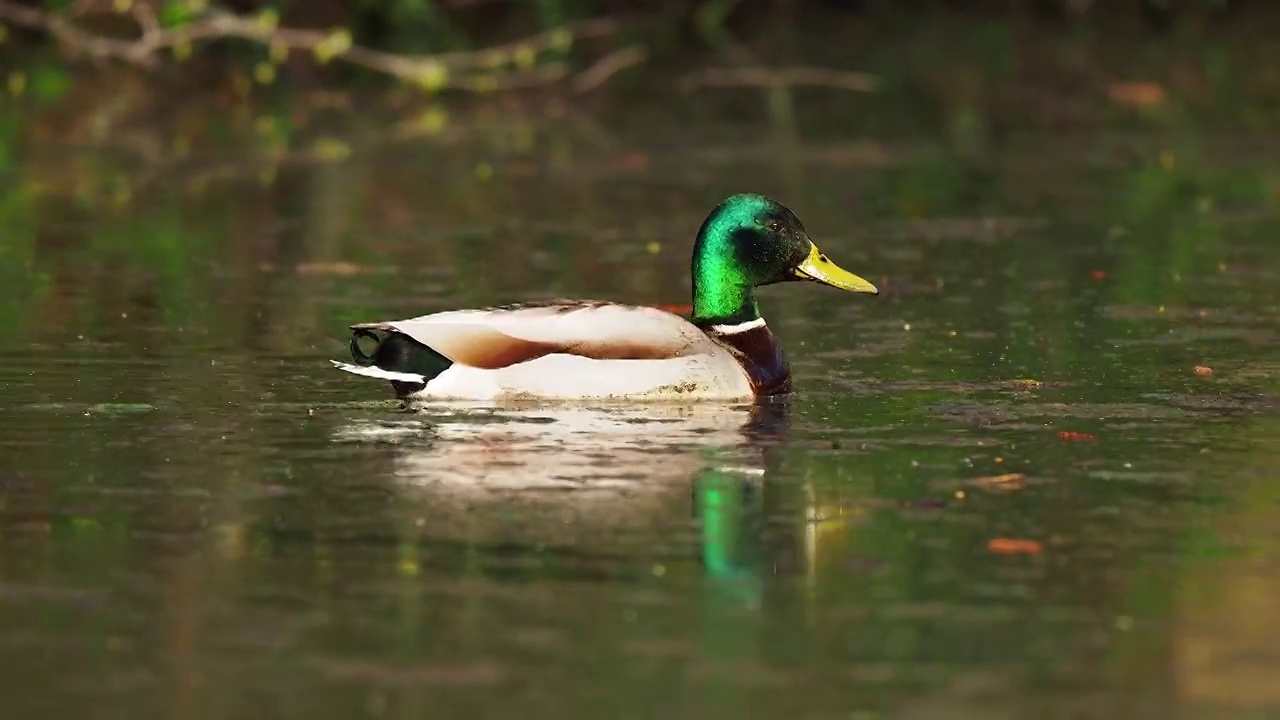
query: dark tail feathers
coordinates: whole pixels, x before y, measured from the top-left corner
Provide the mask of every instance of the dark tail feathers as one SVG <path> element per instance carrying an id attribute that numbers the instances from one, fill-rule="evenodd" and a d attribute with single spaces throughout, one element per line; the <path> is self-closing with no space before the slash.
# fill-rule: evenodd
<path id="1" fill-rule="evenodd" d="M 353 333 L 350 343 L 350 351 L 355 363 L 362 366 L 373 366 L 390 371 L 415 373 L 423 376 L 424 383 L 391 381 L 398 395 L 402 396 L 421 390 L 425 384 L 451 366 L 453 362 L 431 348 L 396 330 L 387 328 L 373 328 L 356 326 L 352 328 Z"/>

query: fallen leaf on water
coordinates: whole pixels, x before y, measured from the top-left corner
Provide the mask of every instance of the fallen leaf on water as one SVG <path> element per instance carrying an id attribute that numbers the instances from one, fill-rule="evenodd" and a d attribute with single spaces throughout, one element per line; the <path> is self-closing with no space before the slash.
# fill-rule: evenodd
<path id="1" fill-rule="evenodd" d="M 988 541 L 987 548 L 990 552 L 998 554 L 1038 554 L 1043 552 L 1043 545 L 1039 542 L 1034 540 L 1017 538 L 993 538 Z"/>
<path id="2" fill-rule="evenodd" d="M 1057 435 L 1059 439 L 1071 441 L 1091 441 L 1095 439 L 1095 436 L 1089 433 L 1073 431 L 1060 431 Z"/>
<path id="3" fill-rule="evenodd" d="M 351 276 L 378 272 L 377 268 L 340 261 L 335 262 L 323 262 L 301 263 L 296 266 L 295 271 L 298 275 L 327 276 Z"/>
<path id="4" fill-rule="evenodd" d="M 647 170 L 650 165 L 650 160 L 648 155 L 642 153 L 635 152 L 628 153 L 615 157 L 612 162 L 612 166 L 616 169 L 625 170 Z"/>
<path id="5" fill-rule="evenodd" d="M 1095 281 L 1100 281 L 1105 280 L 1108 276 L 1108 271 L 1099 269 L 1091 272 L 1091 278 Z"/>
<path id="6" fill-rule="evenodd" d="M 1214 373 L 1213 369 L 1209 366 L 1197 365 L 1194 369 L 1195 374 L 1202 376 L 1208 376 Z"/>
<path id="7" fill-rule="evenodd" d="M 1034 388 L 1042 386 L 1039 380 L 1027 378 L 1020 378 L 1008 381 L 1009 384 L 1019 387 Z"/>
<path id="8" fill-rule="evenodd" d="M 1167 94 L 1163 86 L 1152 82 L 1135 81 L 1133 82 L 1115 82 L 1110 84 L 1107 89 L 1107 94 L 1112 101 L 1120 104 L 1138 107 L 1157 105 L 1165 101 Z"/>
<path id="9" fill-rule="evenodd" d="M 333 138 L 321 138 L 315 142 L 312 148 L 312 156 L 318 160 L 326 162 L 335 162 L 347 159 L 351 155 L 352 151 L 351 147 L 346 143 L 340 140 Z"/>
<path id="10" fill-rule="evenodd" d="M 969 484 L 986 489 L 1000 491 L 1011 491 L 1020 489 L 1025 486 L 1026 475 L 1022 473 L 1006 473 L 998 475 L 980 477 L 970 480 Z"/>

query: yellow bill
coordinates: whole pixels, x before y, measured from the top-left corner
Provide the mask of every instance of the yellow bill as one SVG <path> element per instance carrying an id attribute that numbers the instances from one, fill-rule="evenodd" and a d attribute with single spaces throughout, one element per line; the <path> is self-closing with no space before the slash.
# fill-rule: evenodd
<path id="1" fill-rule="evenodd" d="M 820 251 L 816 245 L 811 244 L 811 251 L 809 255 L 794 271 L 798 278 L 817 282 L 848 291 L 878 295 L 878 290 L 873 284 L 861 277 L 841 268 L 831 261 Z"/>

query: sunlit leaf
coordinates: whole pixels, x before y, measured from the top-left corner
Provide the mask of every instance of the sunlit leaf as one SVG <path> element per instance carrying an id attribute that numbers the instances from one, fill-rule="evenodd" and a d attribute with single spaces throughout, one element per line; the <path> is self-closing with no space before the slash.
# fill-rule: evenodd
<path id="1" fill-rule="evenodd" d="M 447 67 L 438 61 L 427 61 L 420 64 L 414 75 L 415 80 L 420 87 L 429 92 L 433 92 L 442 89 L 448 84 L 449 74 Z"/>
<path id="2" fill-rule="evenodd" d="M 256 18 L 256 23 L 260 32 L 264 35 L 268 35 L 274 32 L 278 26 L 279 20 L 279 13 L 273 8 L 266 8 L 259 13 Z"/>
<path id="3" fill-rule="evenodd" d="M 172 48 L 172 53 L 175 59 L 180 62 L 184 61 L 190 57 L 193 51 L 192 43 L 188 40 L 183 40 L 174 44 Z"/>
<path id="4" fill-rule="evenodd" d="M 10 93 L 15 96 L 19 96 L 24 93 L 27 85 L 27 78 L 26 74 L 20 71 L 14 71 L 9 74 L 8 79 L 8 88 Z"/>
<path id="5" fill-rule="evenodd" d="M 514 54 L 514 59 L 516 66 L 522 69 L 527 69 L 531 68 L 536 64 L 537 58 L 537 52 L 531 45 L 521 45 L 516 50 Z"/>
<path id="6" fill-rule="evenodd" d="M 269 136 L 275 134 L 277 128 L 275 118 L 269 115 L 261 115 L 255 121 L 255 128 L 260 134 Z"/>
<path id="7" fill-rule="evenodd" d="M 276 77 L 276 71 L 275 66 L 268 62 L 260 62 L 255 65 L 254 72 L 254 77 L 257 82 L 264 85 L 272 83 Z"/>
<path id="8" fill-rule="evenodd" d="M 419 114 L 406 125 L 407 131 L 417 134 L 429 135 L 436 134 L 445 127 L 448 121 L 448 111 L 438 106 L 431 106 Z"/>
<path id="9" fill-rule="evenodd" d="M 572 46 L 573 42 L 573 35 L 568 29 L 560 28 L 553 32 L 550 38 L 550 45 L 555 49 L 562 52 L 569 50 Z"/>
<path id="10" fill-rule="evenodd" d="M 313 154 L 317 159 L 330 162 L 343 160 L 349 157 L 352 151 L 350 145 L 338 139 L 325 137 L 318 139 L 313 146 Z"/>
<path id="11" fill-rule="evenodd" d="M 327 63 L 335 57 L 346 52 L 352 47 L 353 41 L 350 31 L 344 28 L 340 28 L 333 31 L 312 50 L 318 62 L 322 64 Z"/>

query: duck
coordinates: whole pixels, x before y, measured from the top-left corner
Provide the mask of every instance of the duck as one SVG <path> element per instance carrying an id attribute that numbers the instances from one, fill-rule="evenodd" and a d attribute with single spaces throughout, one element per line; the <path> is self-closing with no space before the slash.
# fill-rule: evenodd
<path id="1" fill-rule="evenodd" d="M 401 320 L 366 322 L 352 325 L 349 347 L 353 362 L 329 361 L 341 371 L 389 382 L 396 396 L 405 402 L 533 400 L 705 400 L 745 402 L 792 393 L 791 367 L 760 311 L 755 289 L 783 282 L 816 283 L 852 293 L 879 295 L 876 285 L 839 266 L 817 247 L 796 214 L 782 203 L 759 193 L 730 195 L 710 211 L 695 236 L 691 260 L 692 307 L 687 317 L 670 309 L 597 300 L 548 300 L 470 309 L 448 310 Z"/>

